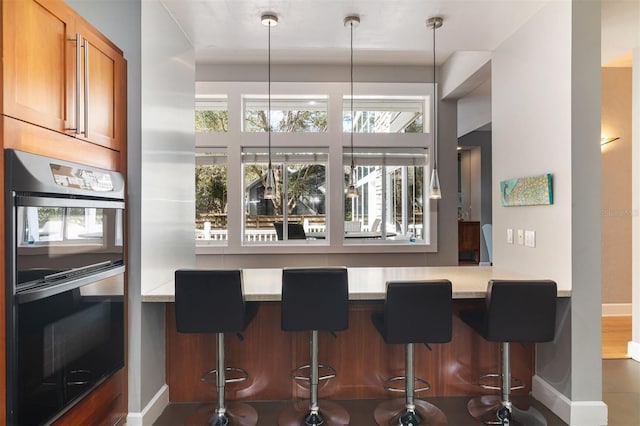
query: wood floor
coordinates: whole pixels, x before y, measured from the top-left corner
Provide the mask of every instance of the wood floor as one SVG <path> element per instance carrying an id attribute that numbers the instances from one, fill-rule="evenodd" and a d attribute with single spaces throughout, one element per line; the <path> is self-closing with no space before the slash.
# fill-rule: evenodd
<path id="1" fill-rule="evenodd" d="M 618 359 L 629 358 L 627 351 L 627 345 L 632 337 L 631 324 L 632 320 L 631 316 L 608 316 L 602 318 L 602 359 Z"/>

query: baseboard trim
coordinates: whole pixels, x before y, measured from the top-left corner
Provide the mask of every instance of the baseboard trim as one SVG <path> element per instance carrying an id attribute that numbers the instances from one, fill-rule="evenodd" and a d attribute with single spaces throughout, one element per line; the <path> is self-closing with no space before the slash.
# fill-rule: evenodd
<path id="1" fill-rule="evenodd" d="M 164 410 L 169 404 L 169 388 L 165 383 L 144 408 L 141 412 L 130 412 L 128 413 L 126 422 L 127 426 L 141 426 L 152 425 L 160 416 Z"/>
<path id="2" fill-rule="evenodd" d="M 640 343 L 633 341 L 629 341 L 628 344 L 628 353 L 629 357 L 636 361 L 640 361 Z"/>
<path id="3" fill-rule="evenodd" d="M 609 303 L 607 304 L 602 304 L 602 317 L 609 316 L 632 316 L 632 303 Z"/>
<path id="4" fill-rule="evenodd" d="M 608 417 L 608 407 L 603 401 L 572 401 L 540 377 L 535 375 L 532 380 L 532 396 L 546 406 L 566 423 L 570 425 L 589 426 L 600 426 L 607 425 Z"/>

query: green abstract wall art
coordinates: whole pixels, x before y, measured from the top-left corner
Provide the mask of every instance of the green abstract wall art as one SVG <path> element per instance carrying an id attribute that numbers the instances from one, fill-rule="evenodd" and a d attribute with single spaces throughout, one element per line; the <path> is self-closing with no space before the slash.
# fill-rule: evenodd
<path id="1" fill-rule="evenodd" d="M 500 181 L 501 202 L 503 206 L 549 205 L 553 203 L 552 174 L 545 174 L 543 175 L 517 178 Z"/>

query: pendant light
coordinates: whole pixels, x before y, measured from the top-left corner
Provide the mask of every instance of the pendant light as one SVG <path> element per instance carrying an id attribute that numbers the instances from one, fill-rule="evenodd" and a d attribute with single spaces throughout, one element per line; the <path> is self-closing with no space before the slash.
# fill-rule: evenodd
<path id="1" fill-rule="evenodd" d="M 438 122 L 437 94 L 436 79 L 436 42 L 435 37 L 436 29 L 442 27 L 443 23 L 443 17 L 431 17 L 426 22 L 427 27 L 433 29 L 433 91 L 432 95 L 433 99 L 433 138 L 434 142 L 433 165 L 429 188 L 429 197 L 432 199 L 441 199 L 441 190 L 438 172 L 438 134 L 437 130 Z"/>
<path id="2" fill-rule="evenodd" d="M 274 171 L 272 166 L 271 155 L 271 27 L 277 26 L 278 20 L 277 15 L 271 14 L 264 14 L 261 18 L 262 24 L 268 27 L 268 102 L 267 121 L 268 143 L 268 166 L 267 175 L 265 183 L 264 198 L 266 200 L 272 200 L 276 199 L 276 186 L 277 184 Z"/>
<path id="3" fill-rule="evenodd" d="M 358 198 L 358 192 L 355 185 L 354 149 L 353 141 L 355 122 L 353 103 L 353 29 L 359 25 L 361 19 L 356 15 L 346 16 L 344 20 L 344 26 L 350 28 L 350 105 L 351 123 L 350 140 L 351 162 L 350 168 L 349 183 L 346 194 L 347 198 Z"/>

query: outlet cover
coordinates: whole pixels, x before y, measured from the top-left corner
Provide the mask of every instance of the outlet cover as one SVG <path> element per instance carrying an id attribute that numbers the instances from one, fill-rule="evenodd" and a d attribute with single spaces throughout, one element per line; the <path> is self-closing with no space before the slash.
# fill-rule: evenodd
<path id="1" fill-rule="evenodd" d="M 535 247 L 535 231 L 531 230 L 526 230 L 525 233 L 525 246 L 530 247 Z"/>
<path id="2" fill-rule="evenodd" d="M 519 245 L 523 245 L 524 243 L 524 230 L 520 229 L 518 229 L 517 232 L 517 244 Z"/>

